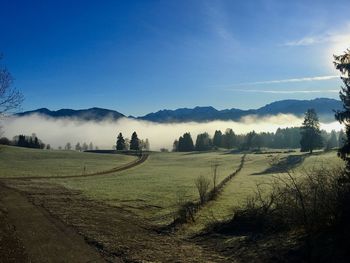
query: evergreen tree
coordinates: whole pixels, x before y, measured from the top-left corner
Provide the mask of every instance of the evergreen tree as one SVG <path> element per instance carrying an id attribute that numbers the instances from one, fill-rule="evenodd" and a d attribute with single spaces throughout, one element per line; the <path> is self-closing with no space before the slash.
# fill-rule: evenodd
<path id="1" fill-rule="evenodd" d="M 133 132 L 130 143 L 130 150 L 134 150 L 136 151 L 140 150 L 140 142 L 139 140 L 136 132 Z"/>
<path id="2" fill-rule="evenodd" d="M 254 147 L 256 147 L 260 148 L 261 144 L 260 146 L 260 142 L 261 141 L 257 142 L 259 145 L 259 146 L 253 145 L 254 141 L 254 139 L 257 135 L 255 131 L 251 131 L 253 132 L 249 132 L 245 137 L 245 141 L 244 144 L 242 148 L 248 150 Z"/>
<path id="3" fill-rule="evenodd" d="M 344 75 L 341 78 L 344 84 L 344 85 L 341 89 L 340 94 L 340 98 L 343 103 L 343 109 L 341 112 L 340 110 L 336 112 L 335 117 L 339 122 L 345 125 L 345 132 L 346 136 L 342 146 L 339 149 L 338 154 L 342 159 L 346 161 L 347 171 L 350 174 L 350 158 L 348 157 L 350 153 L 350 48 L 342 55 L 338 56 L 334 56 L 335 61 L 334 62 L 335 67 Z"/>
<path id="4" fill-rule="evenodd" d="M 227 149 L 232 149 L 235 145 L 236 147 L 236 136 L 232 129 L 228 128 L 227 130 L 226 128 L 225 134 L 223 136 L 223 147 Z"/>
<path id="5" fill-rule="evenodd" d="M 125 144 L 125 139 L 124 139 L 122 134 L 121 131 L 117 137 L 116 148 L 117 151 L 125 150 L 126 149 Z"/>
<path id="6" fill-rule="evenodd" d="M 199 134 L 197 136 L 195 147 L 196 150 L 199 151 L 203 151 L 210 150 L 212 147 L 212 142 L 210 138 L 208 133 L 206 131 L 205 133 Z"/>
<path id="7" fill-rule="evenodd" d="M 183 152 L 187 152 L 192 151 L 194 150 L 194 146 L 192 138 L 190 134 L 191 133 L 185 133 L 184 135 L 179 138 L 178 149 L 178 151 Z"/>
<path id="8" fill-rule="evenodd" d="M 221 147 L 222 145 L 222 132 L 220 130 L 216 130 L 213 138 L 213 145 L 217 147 Z"/>
<path id="9" fill-rule="evenodd" d="M 322 147 L 322 140 L 319 121 L 316 113 L 314 109 L 308 109 L 305 115 L 304 121 L 302 126 L 301 129 L 301 141 L 300 139 L 301 151 L 304 152 L 308 151 L 312 154 L 313 150 Z"/>

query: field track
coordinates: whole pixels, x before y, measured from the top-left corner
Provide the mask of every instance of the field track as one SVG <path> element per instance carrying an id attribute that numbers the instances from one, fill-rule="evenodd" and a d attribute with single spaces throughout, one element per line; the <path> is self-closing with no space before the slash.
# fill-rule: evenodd
<path id="1" fill-rule="evenodd" d="M 1 218 L 2 229 L 6 224 L 12 231 L 12 239 L 17 239 L 21 243 L 16 244 L 0 241 L 1 249 L 1 254 L 6 255 L 4 259 L 0 254 L 0 262 L 49 262 L 53 263 L 64 262 L 105 262 L 98 250 L 87 244 L 82 236 L 77 233 L 74 229 L 64 224 L 59 220 L 50 215 L 46 210 L 39 206 L 35 206 L 27 199 L 26 195 L 19 191 L 0 185 L 1 194 L 0 199 L 0 207 L 4 213 Z M 23 255 L 19 258 L 19 251 Z M 17 251 L 14 254 L 13 250 Z"/>
<path id="2" fill-rule="evenodd" d="M 122 171 L 132 168 L 141 164 L 147 160 L 149 156 L 148 154 L 143 154 L 136 160 L 131 162 L 124 165 L 113 168 L 108 170 L 91 173 L 82 174 L 78 175 L 57 176 L 41 176 L 21 177 L 0 177 L 0 179 L 9 179 L 21 180 L 42 179 L 54 179 L 75 178 L 79 178 L 95 176 L 103 175 Z"/>

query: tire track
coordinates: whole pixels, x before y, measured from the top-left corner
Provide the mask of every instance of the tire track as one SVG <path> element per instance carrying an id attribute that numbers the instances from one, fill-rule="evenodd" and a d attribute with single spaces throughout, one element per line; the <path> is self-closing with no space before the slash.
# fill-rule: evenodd
<path id="1" fill-rule="evenodd" d="M 141 154 L 143 155 L 139 156 L 137 160 L 131 162 L 124 165 L 120 166 L 107 170 L 91 173 L 77 175 L 57 176 L 41 176 L 21 177 L 0 177 L 1 180 L 7 180 L 5 179 L 16 180 L 22 180 L 43 179 L 58 179 L 77 178 L 81 178 L 95 176 L 103 175 L 112 173 L 119 172 L 132 168 L 139 165 L 143 163 L 148 159 L 149 155 L 147 154 Z"/>

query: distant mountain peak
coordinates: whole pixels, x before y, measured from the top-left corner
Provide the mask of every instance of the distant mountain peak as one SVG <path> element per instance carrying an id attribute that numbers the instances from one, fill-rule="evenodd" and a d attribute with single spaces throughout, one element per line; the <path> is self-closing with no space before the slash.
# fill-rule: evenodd
<path id="1" fill-rule="evenodd" d="M 203 122 L 217 120 L 231 120 L 238 121 L 243 117 L 249 115 L 254 115 L 261 116 L 281 114 L 292 114 L 298 116 L 303 116 L 307 109 L 311 108 L 315 109 L 320 118 L 321 121 L 334 121 L 334 110 L 338 110 L 342 109 L 342 102 L 338 100 L 327 98 L 318 98 L 310 100 L 302 100 L 290 99 L 273 102 L 257 109 L 242 110 L 235 108 L 220 110 L 218 110 L 211 106 L 197 106 L 193 108 L 180 108 L 173 110 L 165 109 L 139 117 L 135 117 L 138 119 L 162 123 L 181 122 Z M 128 118 L 136 118 L 131 116 L 127 117 L 123 114 L 116 111 L 97 107 L 79 110 L 67 109 L 61 109 L 56 111 L 52 111 L 46 108 L 41 108 L 33 111 L 29 111 L 17 114 L 17 116 L 27 116 L 33 114 L 38 114 L 54 118 L 74 118 L 84 120 L 100 121 L 106 119 L 111 119 L 116 120 L 123 117 Z"/>
<path id="2" fill-rule="evenodd" d="M 18 116 L 26 116 L 36 114 L 42 115 L 47 117 L 58 118 L 75 118 L 80 120 L 91 121 L 89 120 L 96 121 L 100 121 L 106 119 L 111 119 L 116 120 L 122 117 L 126 117 L 124 115 L 116 111 L 112 110 L 95 107 L 91 108 L 78 110 L 68 109 L 61 109 L 54 111 L 52 111 L 46 108 L 41 108 L 36 110 L 15 114 Z"/>

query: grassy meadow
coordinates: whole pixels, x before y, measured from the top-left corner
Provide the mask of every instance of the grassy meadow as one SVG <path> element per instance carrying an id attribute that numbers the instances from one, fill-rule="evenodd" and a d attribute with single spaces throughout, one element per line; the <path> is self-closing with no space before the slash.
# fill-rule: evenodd
<path id="1" fill-rule="evenodd" d="M 80 175 L 84 173 L 89 173 L 111 169 L 115 167 L 123 165 L 136 159 L 134 156 L 121 155 L 101 154 L 77 152 L 72 151 L 43 150 L 15 147 L 1 146 L 0 151 L 0 177 L 19 177 L 23 178 L 28 177 L 55 176 L 61 176 Z"/>
<path id="2" fill-rule="evenodd" d="M 198 200 L 198 195 L 194 181 L 199 175 L 203 175 L 211 179 L 212 172 L 211 167 L 213 163 L 218 163 L 218 183 L 238 167 L 242 154 L 233 154 L 223 151 L 194 153 L 151 153 L 148 159 L 145 163 L 124 171 L 99 176 L 75 178 L 67 178 L 37 179 L 38 181 L 58 184 L 73 190 L 78 190 L 88 197 L 128 211 L 148 220 L 154 224 L 169 224 L 173 219 L 173 215 L 181 202 Z M 242 204 L 250 194 L 254 193 L 257 184 L 263 184 L 269 182 L 276 176 L 286 176 L 282 173 L 287 169 L 291 169 L 300 174 L 303 169 L 326 164 L 336 165 L 343 163 L 336 155 L 335 151 L 325 153 L 319 152 L 311 156 L 307 154 L 298 152 L 285 153 L 247 154 L 245 163 L 241 172 L 228 183 L 216 200 L 210 202 L 197 214 L 196 223 L 188 226 L 193 231 L 198 231 L 211 222 L 226 219 L 232 216 L 232 209 Z M 11 147 L 2 147 L 0 158 L 1 177 L 10 177 L 61 176 L 82 174 L 85 166 L 86 172 L 95 172 L 109 169 L 133 161 L 135 157 L 125 155 L 84 153 L 72 151 L 53 151 L 39 150 Z M 276 159 L 277 164 L 272 167 L 271 162 L 272 157 Z"/>

